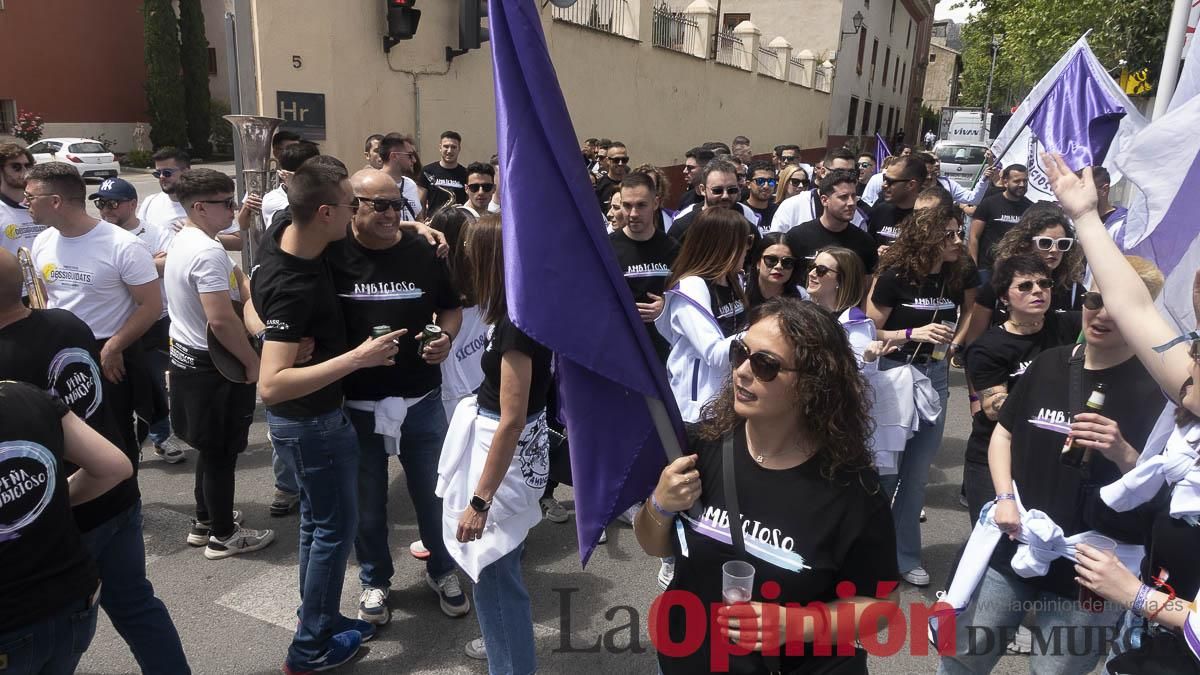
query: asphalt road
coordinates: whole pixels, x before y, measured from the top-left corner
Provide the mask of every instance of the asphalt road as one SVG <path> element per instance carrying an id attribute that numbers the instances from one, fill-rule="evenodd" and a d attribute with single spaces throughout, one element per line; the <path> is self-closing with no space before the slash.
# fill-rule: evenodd
<path id="1" fill-rule="evenodd" d="M 250 446 L 239 462 L 236 507 L 244 512 L 247 527 L 276 529 L 277 542 L 260 552 L 213 562 L 185 543 L 193 505 L 193 453 L 184 463 L 168 466 L 146 449 L 140 469 L 148 575 L 173 616 L 194 673 L 248 674 L 278 672 L 294 629 L 297 594 L 297 515 L 275 519 L 267 514 L 274 484 L 262 412 L 251 430 Z M 530 532 L 523 569 L 532 602 L 540 670 L 545 673 L 656 673 L 656 662 L 646 629 L 647 611 L 658 591 L 655 580 L 659 562 L 641 552 L 628 525 L 611 525 L 608 543 L 597 550 L 585 571 L 580 566 L 573 517 L 566 525 L 545 521 Z M 393 619 L 363 650 L 358 660 L 338 672 L 381 673 L 487 673 L 485 664 L 467 659 L 462 646 L 480 634 L 473 614 L 454 620 L 443 615 L 423 578 L 423 565 L 407 554 L 408 544 L 419 536 L 398 461 L 391 465 L 390 542 L 396 567 L 391 596 Z M 928 521 L 923 527 L 925 564 L 935 583 L 927 590 L 901 585 L 901 607 L 935 602 L 935 591 L 943 586 L 958 548 L 969 534 L 970 521 L 958 498 L 963 453 L 970 426 L 962 371 L 953 371 L 950 407 L 944 442 L 931 471 L 926 498 Z M 79 673 L 118 674 L 138 672 L 130 651 L 102 614 L 96 637 L 80 665 Z M 914 656 L 912 636 L 898 655 L 871 659 L 871 672 L 902 674 L 933 673 L 937 668 L 936 656 Z M 352 557 L 344 586 L 342 609 L 348 615 L 355 614 L 358 596 L 357 567 Z M 144 199 L 158 190 L 156 180 L 147 174 L 125 174 Z M 1027 658 L 1006 656 L 994 672 L 1004 674 L 1027 673 Z M 563 486 L 556 496 L 573 509 L 571 489 Z M 924 627 L 917 627 L 917 644 L 924 641 Z M 216 167 L 233 173 L 230 164 Z"/>

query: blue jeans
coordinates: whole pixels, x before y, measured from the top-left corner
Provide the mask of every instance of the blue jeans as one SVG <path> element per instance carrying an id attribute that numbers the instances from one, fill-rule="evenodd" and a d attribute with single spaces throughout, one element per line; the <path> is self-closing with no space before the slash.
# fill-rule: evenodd
<path id="1" fill-rule="evenodd" d="M 164 351 L 154 348 L 145 350 L 144 357 L 146 365 L 153 374 L 155 386 L 166 396 L 166 372 L 169 366 L 169 355 Z M 148 437 L 156 447 L 168 439 L 172 432 L 169 414 L 161 419 L 150 423 L 148 427 Z"/>
<path id="2" fill-rule="evenodd" d="M 1081 675 L 1091 672 L 1106 654 L 1121 611 L 1118 605 L 1106 602 L 1104 611 L 1093 613 L 1083 609 L 1076 600 L 1038 589 L 989 568 L 975 593 L 971 606 L 956 620 L 956 655 L 941 657 L 938 675 L 971 675 L 991 672 L 1005 652 L 1007 646 L 1030 607 L 1036 606 L 1037 620 L 1033 630 L 1033 650 L 1028 668 L 1033 675 Z"/>
<path id="3" fill-rule="evenodd" d="M 315 417 L 300 419 L 286 418 L 267 412 L 269 435 L 276 451 L 300 480 L 299 586 L 301 603 L 298 613 L 300 622 L 288 652 L 288 663 L 307 663 L 318 657 L 337 628 L 344 623 L 339 608 L 347 561 L 357 530 L 357 492 L 358 450 L 354 431 L 342 410 L 338 409 Z"/>
<path id="4" fill-rule="evenodd" d="M 435 493 L 438 463 L 447 428 L 439 391 L 435 391 L 409 409 L 401 430 L 399 458 L 416 515 L 419 534 L 424 545 L 431 552 L 426 564 L 428 574 L 435 580 L 455 570 L 454 562 L 447 552 L 442 536 L 442 501 Z M 359 499 L 359 529 L 355 544 L 355 553 L 360 566 L 360 581 L 364 587 L 389 588 L 394 568 L 388 541 L 388 456 L 385 451 L 383 437 L 374 432 L 375 420 L 373 413 L 346 408 L 346 412 L 356 431 L 360 450 L 358 477 Z"/>
<path id="5" fill-rule="evenodd" d="M 275 478 L 275 489 L 295 495 L 300 493 L 300 489 L 294 469 L 281 456 L 272 442 L 272 468 Z"/>
<path id="6" fill-rule="evenodd" d="M 82 540 L 96 562 L 102 584 L 100 604 L 118 632 L 129 646 L 143 673 L 171 675 L 190 672 L 177 630 L 164 603 L 155 596 L 153 586 L 146 577 L 143 532 L 142 508 L 140 499 L 135 505 L 101 525 L 82 535 Z"/>
<path id="7" fill-rule="evenodd" d="M 932 425 L 922 421 L 920 429 L 907 441 L 897 474 L 881 477 L 881 485 L 889 496 L 894 496 L 892 510 L 897 542 L 897 564 L 901 574 L 921 566 L 921 535 L 919 517 L 924 504 L 924 497 L 930 466 L 941 445 L 945 424 L 949 394 L 948 385 L 948 360 L 942 360 L 913 365 L 931 380 L 941 402 L 942 412 Z M 890 359 L 883 359 L 879 365 L 882 370 L 898 367 L 899 363 Z"/>
<path id="8" fill-rule="evenodd" d="M 0 654 L 6 665 L 2 672 L 20 675 L 31 673 L 42 675 L 70 675 L 74 673 L 80 660 L 92 641 L 96 629 L 97 609 L 95 605 L 88 606 L 88 600 L 81 600 L 38 622 L 0 634 Z"/>
<path id="9" fill-rule="evenodd" d="M 528 593 L 523 582 L 520 563 L 524 543 L 517 548 L 484 568 L 474 586 L 473 593 L 477 616 L 486 650 L 490 675 L 525 675 L 537 671 L 531 607 Z"/>

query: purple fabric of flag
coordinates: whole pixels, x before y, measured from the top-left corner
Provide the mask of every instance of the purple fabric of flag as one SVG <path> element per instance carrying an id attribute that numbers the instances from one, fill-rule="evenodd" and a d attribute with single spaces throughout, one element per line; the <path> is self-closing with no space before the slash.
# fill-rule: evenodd
<path id="1" fill-rule="evenodd" d="M 581 560 L 585 565 L 603 528 L 620 512 L 650 495 L 667 460 L 644 397 L 661 399 L 671 419 L 671 425 L 682 446 L 683 426 L 663 367 L 655 352 L 609 243 L 604 220 L 578 154 L 577 140 L 547 46 L 535 0 L 489 0 L 500 168 L 504 176 L 501 187 L 508 312 L 513 322 L 530 337 L 555 352 L 561 417 L 568 430 Z"/>
<path id="2" fill-rule="evenodd" d="M 892 154 L 886 142 L 880 134 L 875 133 L 875 151 L 874 155 L 876 171 L 882 172 L 884 159 Z"/>
<path id="3" fill-rule="evenodd" d="M 1060 153 L 1069 167 L 1076 172 L 1086 166 L 1098 165 L 1102 163 L 1117 132 L 1120 121 L 1126 114 L 1126 108 L 1108 93 L 1096 80 L 1086 61 L 1084 52 L 1080 51 L 1075 55 L 1029 118 L 1029 127 L 1048 152 Z"/>

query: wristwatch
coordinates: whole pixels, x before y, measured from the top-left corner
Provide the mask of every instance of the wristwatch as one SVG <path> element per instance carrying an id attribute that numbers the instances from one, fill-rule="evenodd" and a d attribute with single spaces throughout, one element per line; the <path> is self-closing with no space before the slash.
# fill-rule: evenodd
<path id="1" fill-rule="evenodd" d="M 485 500 L 481 497 L 477 495 L 473 495 L 469 503 L 470 507 L 477 512 L 483 513 L 489 511 L 491 504 L 491 500 Z"/>

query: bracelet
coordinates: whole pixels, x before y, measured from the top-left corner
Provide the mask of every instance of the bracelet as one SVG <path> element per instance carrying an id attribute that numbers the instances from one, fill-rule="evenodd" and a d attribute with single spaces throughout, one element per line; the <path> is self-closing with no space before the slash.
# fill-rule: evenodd
<path id="1" fill-rule="evenodd" d="M 998 494 L 993 501 L 993 503 L 997 503 L 1001 501 L 1008 500 L 1015 500 L 1015 495 L 1012 493 L 1005 493 L 1001 494 Z"/>
<path id="2" fill-rule="evenodd" d="M 1130 611 L 1136 615 L 1145 618 L 1145 605 L 1152 590 L 1148 585 L 1143 584 L 1139 589 L 1130 607 Z"/>
<path id="3" fill-rule="evenodd" d="M 656 496 L 652 493 L 650 500 L 652 507 L 660 514 L 664 517 L 670 519 L 674 518 L 676 513 L 665 509 L 657 500 Z"/>
<path id="4" fill-rule="evenodd" d="M 1158 605 L 1150 615 L 1145 617 L 1147 621 L 1154 622 L 1158 614 L 1176 599 L 1176 596 L 1173 590 L 1170 591 L 1166 601 Z"/>
<path id="5" fill-rule="evenodd" d="M 975 394 L 969 394 L 968 398 L 970 402 L 979 402 L 980 400 L 979 396 Z"/>
<path id="6" fill-rule="evenodd" d="M 905 339 L 907 340 L 911 340 L 912 338 L 912 334 L 913 330 L 912 328 L 908 328 L 906 329 L 905 330 Z"/>

